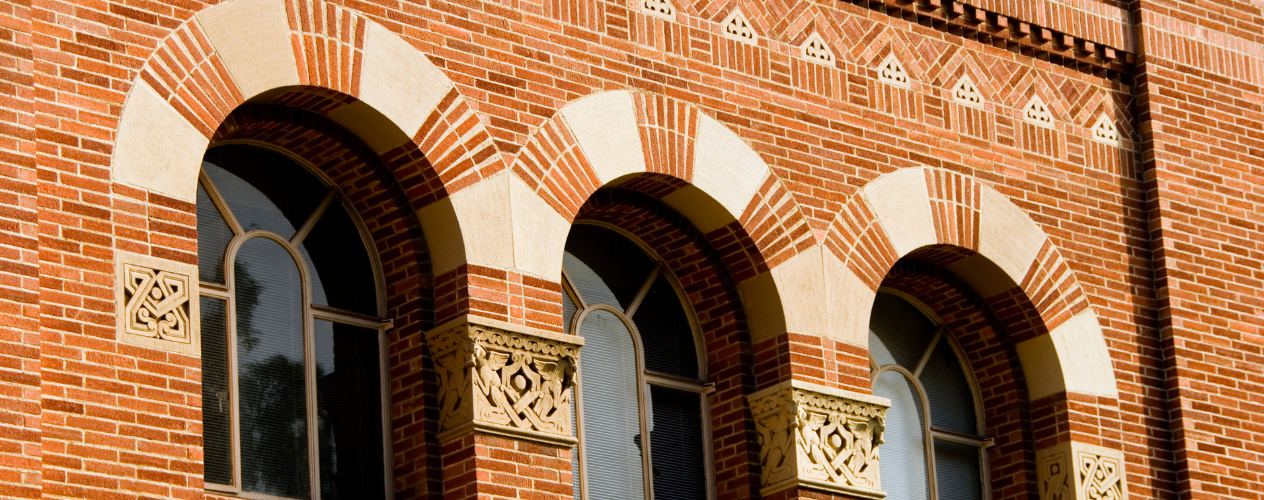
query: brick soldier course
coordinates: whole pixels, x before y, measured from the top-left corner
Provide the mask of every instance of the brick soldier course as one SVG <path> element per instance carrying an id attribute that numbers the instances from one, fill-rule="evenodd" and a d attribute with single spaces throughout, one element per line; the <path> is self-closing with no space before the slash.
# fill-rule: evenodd
<path id="1" fill-rule="evenodd" d="M 0 4 L 0 293 L 0 498 L 228 498 L 203 488 L 202 363 L 195 336 L 181 347 L 128 341 L 121 269 L 132 262 L 175 271 L 199 264 L 196 189 L 201 159 L 210 145 L 262 143 L 309 164 L 343 192 L 365 227 L 385 284 L 389 449 L 394 498 L 572 498 L 571 441 L 470 419 L 466 427 L 450 425 L 437 341 L 452 328 L 527 336 L 563 350 L 582 344 L 563 324 L 562 254 L 572 224 L 601 224 L 639 241 L 675 275 L 702 334 L 708 375 L 715 498 L 872 498 L 873 491 L 804 480 L 770 486 L 766 439 L 751 407 L 766 394 L 852 398 L 855 415 L 871 416 L 868 323 L 878 289 L 916 299 L 953 330 L 979 385 L 989 437 L 990 499 L 1055 498 L 1044 464 L 1066 455 L 1118 464 L 1118 481 L 1096 485 L 1135 498 L 1264 500 L 1264 113 L 1264 2 L 1066 0 L 466 1 L 229 0 L 221 2 L 16 0 Z"/>

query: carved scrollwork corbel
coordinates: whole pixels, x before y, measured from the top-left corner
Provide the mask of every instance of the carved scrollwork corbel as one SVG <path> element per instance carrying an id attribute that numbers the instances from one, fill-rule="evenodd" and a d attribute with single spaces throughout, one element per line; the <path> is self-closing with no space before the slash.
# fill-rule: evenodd
<path id="1" fill-rule="evenodd" d="M 506 435 L 558 445 L 574 445 L 571 426 L 571 407 L 580 338 L 568 335 L 510 330 L 504 325 L 490 326 L 473 319 L 463 319 L 428 332 L 427 341 L 435 360 L 440 382 L 440 440 L 445 441 L 472 431 Z"/>
<path id="2" fill-rule="evenodd" d="M 882 443 L 886 411 L 890 403 L 886 399 L 827 388 L 797 381 L 790 381 L 752 394 L 749 399 L 756 426 L 760 446 L 761 478 L 761 496 L 791 487 L 804 487 L 868 498 L 882 498 L 879 470 L 878 445 Z"/>
<path id="3" fill-rule="evenodd" d="M 1123 471 L 1124 461 L 1122 451 L 1076 442 L 1065 442 L 1037 452 L 1038 481 L 1040 500 L 1127 500 Z"/>

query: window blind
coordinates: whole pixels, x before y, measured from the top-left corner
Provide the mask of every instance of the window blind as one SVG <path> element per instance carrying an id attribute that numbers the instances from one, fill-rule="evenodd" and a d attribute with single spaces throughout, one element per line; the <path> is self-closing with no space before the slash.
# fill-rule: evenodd
<path id="1" fill-rule="evenodd" d="M 599 310 L 587 315 L 579 329 L 585 339 L 581 390 L 585 446 L 584 455 L 587 478 L 588 500 L 626 500 L 645 497 L 641 449 L 642 443 L 635 352 L 631 333 L 620 319 L 608 311 Z"/>

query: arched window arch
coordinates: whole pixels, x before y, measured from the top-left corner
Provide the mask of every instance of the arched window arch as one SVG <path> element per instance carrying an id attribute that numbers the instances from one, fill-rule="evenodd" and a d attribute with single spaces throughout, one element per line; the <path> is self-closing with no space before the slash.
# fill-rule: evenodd
<path id="1" fill-rule="evenodd" d="M 882 485 L 889 498 L 909 500 L 985 500 L 989 498 L 985 449 L 992 442 L 986 436 L 978 390 L 951 332 L 904 298 L 890 293 L 879 293 L 876 297 L 870 322 L 869 339 L 874 395 L 891 399 L 882 448 Z"/>
<path id="2" fill-rule="evenodd" d="M 301 499 L 380 499 L 389 498 L 388 449 L 385 430 L 384 315 L 377 261 L 360 223 L 339 190 L 290 157 L 263 147 L 234 143 L 209 149 L 205 156 L 199 181 L 197 204 L 203 383 L 203 434 L 206 489 L 230 493 Z"/>
<path id="3" fill-rule="evenodd" d="M 637 498 L 667 500 L 703 500 L 713 497 L 709 417 L 705 364 L 695 320 L 682 301 L 677 285 L 665 266 L 620 233 L 604 227 L 582 224 L 572 227 L 563 261 L 564 317 L 567 331 L 584 337 L 585 342 L 580 359 L 575 413 L 580 444 L 574 456 L 575 498 L 587 500 L 624 500 Z"/>

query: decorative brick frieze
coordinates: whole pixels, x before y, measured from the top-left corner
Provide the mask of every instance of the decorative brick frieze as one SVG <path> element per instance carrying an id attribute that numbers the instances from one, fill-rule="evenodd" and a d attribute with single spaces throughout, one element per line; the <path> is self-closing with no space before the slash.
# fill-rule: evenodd
<path id="1" fill-rule="evenodd" d="M 1118 147 L 1121 143 L 1121 138 L 1115 123 L 1108 115 L 1102 114 L 1095 123 L 1091 129 L 1092 139 L 1102 143 Z"/>
<path id="2" fill-rule="evenodd" d="M 879 465 L 878 445 L 882 443 L 886 412 L 890 405 L 888 399 L 825 387 L 801 381 L 791 380 L 757 392 L 748 397 L 760 444 L 761 486 L 760 494 L 765 497 L 788 488 L 806 488 L 864 498 L 882 498 Z"/>
<path id="3" fill-rule="evenodd" d="M 643 12 L 663 19 L 669 21 L 675 21 L 676 9 L 669 0 L 641 0 L 637 2 Z"/>
<path id="4" fill-rule="evenodd" d="M 1021 111 L 1022 117 L 1025 122 L 1042 127 L 1052 128 L 1054 122 L 1052 114 L 1047 104 L 1038 96 L 1034 96 L 1024 107 Z"/>
<path id="5" fill-rule="evenodd" d="M 721 23 L 721 33 L 727 38 L 735 40 L 740 42 L 754 45 L 758 43 L 759 38 L 749 20 L 740 8 L 732 11 Z"/>
<path id="6" fill-rule="evenodd" d="M 984 105 L 985 101 L 977 87 L 971 78 L 967 75 L 960 78 L 950 91 L 955 102 L 975 108 L 982 109 Z"/>
<path id="7" fill-rule="evenodd" d="M 894 54 L 890 54 L 878 67 L 877 72 L 879 81 L 902 88 L 911 88 L 911 79 L 900 60 Z"/>
<path id="8" fill-rule="evenodd" d="M 472 432 L 505 436 L 559 446 L 570 446 L 576 443 L 571 426 L 571 402 L 575 381 L 578 352 L 583 343 L 582 337 L 546 332 L 477 317 L 464 316 L 428 332 L 426 337 L 439 377 L 439 440 L 446 443 Z"/>
<path id="9" fill-rule="evenodd" d="M 809 61 L 827 66 L 831 66 L 835 65 L 836 57 L 826 40 L 821 36 L 819 32 L 813 32 L 799 47 L 802 58 Z"/>
<path id="10" fill-rule="evenodd" d="M 1115 80 L 1130 76 L 1136 57 L 1124 47 L 1112 47 L 1099 40 L 1092 40 L 957 1 L 935 0 L 848 0 L 854 4 L 895 17 L 909 20 L 967 38 L 995 45 L 1019 53 Z"/>
<path id="11" fill-rule="evenodd" d="M 1127 490 L 1125 486 L 1123 453 L 1112 449 L 1076 442 L 1065 442 L 1037 452 L 1039 500 L 1127 500 Z"/>
<path id="12" fill-rule="evenodd" d="M 121 342 L 192 355 L 200 355 L 200 348 L 197 330 L 199 316 L 197 296 L 197 266 L 147 256 L 120 252 L 116 261 L 116 300 L 118 307 L 118 337 Z"/>

